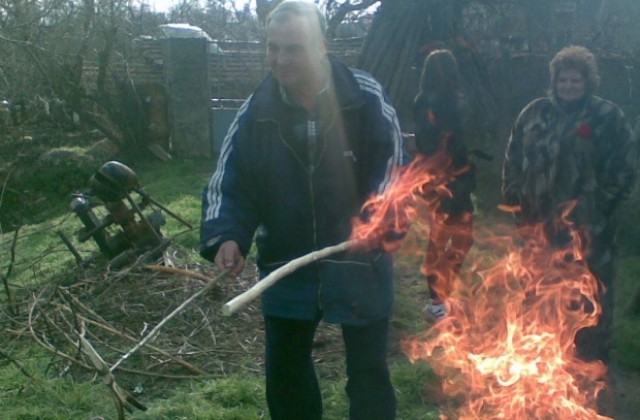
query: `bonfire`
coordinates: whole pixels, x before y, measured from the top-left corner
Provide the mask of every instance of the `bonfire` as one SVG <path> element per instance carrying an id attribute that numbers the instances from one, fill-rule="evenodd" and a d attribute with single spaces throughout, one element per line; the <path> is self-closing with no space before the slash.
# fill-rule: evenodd
<path id="1" fill-rule="evenodd" d="M 587 362 L 577 356 L 574 338 L 579 330 L 596 324 L 601 312 L 597 296 L 598 283 L 587 267 L 580 236 L 572 230 L 567 218 L 560 219 L 570 233 L 570 239 L 563 248 L 552 247 L 546 242 L 543 225 L 519 229 L 497 226 L 492 229 L 476 228 L 476 243 L 490 246 L 496 258 L 489 267 L 481 268 L 481 264 L 473 262 L 465 277 L 455 279 L 451 298 L 446 304 L 450 315 L 422 333 L 405 341 L 402 348 L 411 361 L 427 360 L 441 379 L 444 392 L 453 403 L 443 409 L 442 418 L 471 419 L 562 419 L 605 419 L 597 411 L 597 399 L 605 387 L 606 366 L 600 361 Z M 415 230 L 426 231 L 424 213 L 436 211 L 440 198 L 447 195 L 445 184 L 455 176 L 447 171 L 448 161 L 437 155 L 428 159 L 421 156 L 396 172 L 393 182 L 382 195 L 375 195 L 363 205 L 363 217 L 353 220 L 353 232 L 349 241 L 301 257 L 284 266 L 226 305 L 227 315 L 235 312 L 280 278 L 301 266 L 336 252 L 378 246 L 392 252 L 399 248 L 406 232 L 412 224 L 420 226 Z M 569 205 L 564 216 L 572 210 Z"/>
<path id="2" fill-rule="evenodd" d="M 587 267 L 580 235 L 573 231 L 567 216 L 559 220 L 571 234 L 567 245 L 559 249 L 547 243 L 542 225 L 517 230 L 500 227 L 491 230 L 483 228 L 476 238 L 477 243 L 491 246 L 492 253 L 499 256 L 492 266 L 483 269 L 475 263 L 464 278 L 455 279 L 451 299 L 447 302 L 448 316 L 423 333 L 404 342 L 403 349 L 412 362 L 423 359 L 429 362 L 442 381 L 444 393 L 456 402 L 449 412 L 441 416 L 462 419 L 494 418 L 513 419 L 595 419 L 606 418 L 597 414 L 596 401 L 605 386 L 606 367 L 601 361 L 587 362 L 577 357 L 574 338 L 579 330 L 596 324 L 601 312 L 597 296 L 598 283 Z M 451 174 L 439 169 L 448 166 L 436 157 L 432 159 L 417 158 L 412 164 L 398 172 L 394 182 L 384 195 L 374 197 L 363 206 L 368 217 L 367 221 L 355 223 L 352 239 L 361 243 L 380 242 L 389 250 L 397 249 L 398 245 L 388 243 L 389 232 L 404 231 L 410 223 L 424 224 L 420 209 L 427 212 L 435 211 L 446 181 Z M 572 211 L 570 205 L 563 216 Z"/>

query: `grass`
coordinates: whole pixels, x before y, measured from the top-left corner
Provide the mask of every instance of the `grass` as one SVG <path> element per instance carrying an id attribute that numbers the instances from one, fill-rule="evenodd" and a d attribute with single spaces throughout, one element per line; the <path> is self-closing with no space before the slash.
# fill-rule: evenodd
<path id="1" fill-rule="evenodd" d="M 638 285 L 640 277 L 640 256 L 628 256 L 621 259 L 619 264 L 614 293 L 615 293 L 613 344 L 612 357 L 621 367 L 638 372 L 640 372 L 640 317 L 625 314 L 625 308 L 628 306 L 630 298 Z"/>
<path id="2" fill-rule="evenodd" d="M 96 377 L 71 367 L 62 371 L 52 368 L 61 364 L 60 360 L 15 333 L 2 341 L 0 360 L 0 417 L 10 419 L 117 419 L 114 404 L 106 387 Z M 181 381 L 143 380 L 126 384 L 128 390 L 138 392 L 137 396 L 149 409 L 145 412 L 137 411 L 130 415 L 130 419 L 252 419 L 267 418 L 263 379 L 258 373 L 228 375 L 200 381 Z M 25 226 L 20 229 L 17 243 L 10 232 L 0 235 L 0 273 L 5 274 L 12 260 L 13 270 L 9 279 L 13 293 L 19 295 L 54 278 L 74 277 L 74 259 L 56 234 L 59 229 L 71 237 L 81 224 L 60 205 L 52 208 L 46 222 Z M 190 230 L 169 215 L 163 230 L 167 236 L 175 237 L 175 243 L 191 251 L 194 262 L 205 263 L 197 255 L 201 192 L 215 164 L 212 159 L 177 159 L 169 163 L 147 163 L 134 167 L 146 192 L 195 227 Z M 398 419 L 436 419 L 439 415 L 436 399 L 438 380 L 426 362 L 410 363 L 404 355 L 396 349 L 390 362 L 398 399 Z M 625 369 L 640 372 L 640 350 L 639 319 L 624 316 L 622 311 L 640 276 L 640 256 L 627 255 L 620 260 L 617 286 L 613 359 Z M 398 282 L 392 327 L 396 333 L 392 339 L 398 341 L 424 328 L 420 318 L 420 297 L 425 291 L 425 284 L 409 275 Z M 341 366 L 319 364 L 326 419 L 343 419 L 347 410 L 344 376 L 334 373 L 344 371 Z M 0 314 L 0 325 L 11 326 L 5 291 L 0 294 L 3 310 Z M 400 265 L 417 267 L 422 256 L 416 254 L 401 256 Z M 90 241 L 77 245 L 85 258 L 95 253 L 96 247 Z M 481 255 L 485 250 L 474 250 Z"/>
<path id="3" fill-rule="evenodd" d="M 188 385 L 169 399 L 160 399 L 152 403 L 146 413 L 139 412 L 133 415 L 131 419 L 184 419 L 203 420 L 216 419 L 233 420 L 256 419 L 264 418 L 266 403 L 264 397 L 264 390 L 263 381 L 258 377 L 232 377 Z"/>

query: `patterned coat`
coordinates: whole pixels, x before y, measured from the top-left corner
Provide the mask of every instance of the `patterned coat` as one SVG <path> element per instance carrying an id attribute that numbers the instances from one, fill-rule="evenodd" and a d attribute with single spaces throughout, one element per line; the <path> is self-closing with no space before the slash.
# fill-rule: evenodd
<path id="1" fill-rule="evenodd" d="M 615 220 L 613 214 L 621 201 L 629 196 L 635 177 L 635 162 L 632 132 L 621 109 L 611 102 L 595 96 L 589 96 L 579 105 L 566 110 L 552 97 L 539 98 L 527 105 L 517 119 L 510 136 L 503 168 L 503 194 L 507 204 L 521 206 L 521 211 L 515 215 L 520 226 L 546 222 L 553 233 L 557 226 L 556 222 L 564 209 L 575 200 L 575 207 L 570 214 L 570 219 L 590 240 L 592 255 L 600 255 L 600 264 L 608 262 L 615 232 Z"/>

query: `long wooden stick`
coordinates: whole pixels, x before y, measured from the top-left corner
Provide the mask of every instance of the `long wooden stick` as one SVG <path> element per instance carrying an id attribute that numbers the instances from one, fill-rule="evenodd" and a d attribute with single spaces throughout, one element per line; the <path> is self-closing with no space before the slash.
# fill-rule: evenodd
<path id="1" fill-rule="evenodd" d="M 333 254 L 347 250 L 359 242 L 355 240 L 343 242 L 337 245 L 327 247 L 307 254 L 292 260 L 291 261 L 275 270 L 268 275 L 249 289 L 228 302 L 224 305 L 222 310 L 223 314 L 228 316 L 233 314 L 259 296 L 268 288 L 285 276 L 310 263 L 317 261 Z"/>

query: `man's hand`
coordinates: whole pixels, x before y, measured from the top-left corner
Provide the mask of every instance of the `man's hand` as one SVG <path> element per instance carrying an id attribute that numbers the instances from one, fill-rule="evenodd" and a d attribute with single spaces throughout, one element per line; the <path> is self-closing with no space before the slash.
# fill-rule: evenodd
<path id="1" fill-rule="evenodd" d="M 235 277 L 239 275 L 243 271 L 245 264 L 245 260 L 240 251 L 238 245 L 235 241 L 230 240 L 223 243 L 216 254 L 215 261 L 216 266 L 222 271 L 229 270 L 229 275 Z"/>

